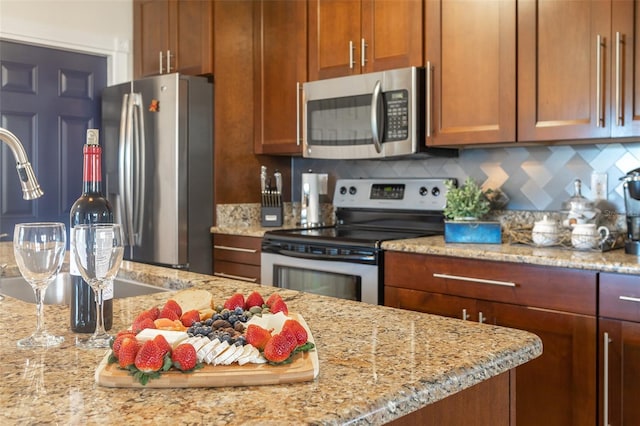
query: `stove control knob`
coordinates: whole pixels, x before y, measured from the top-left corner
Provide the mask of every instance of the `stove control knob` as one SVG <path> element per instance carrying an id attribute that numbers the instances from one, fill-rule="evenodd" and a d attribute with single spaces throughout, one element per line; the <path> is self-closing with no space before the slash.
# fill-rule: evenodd
<path id="1" fill-rule="evenodd" d="M 434 187 L 431 192 L 433 196 L 434 196 L 438 197 L 436 196 L 440 195 L 440 189 L 438 187 Z"/>
<path id="2" fill-rule="evenodd" d="M 351 195 L 355 195 L 357 191 L 356 187 L 355 186 L 351 186 L 349 189 L 349 194 Z"/>
<path id="3" fill-rule="evenodd" d="M 429 189 L 423 186 L 419 188 L 419 193 L 421 196 L 425 196 L 429 194 Z"/>
<path id="4" fill-rule="evenodd" d="M 340 189 L 340 193 L 341 195 L 345 195 L 347 192 L 347 188 L 345 186 L 341 186 Z"/>

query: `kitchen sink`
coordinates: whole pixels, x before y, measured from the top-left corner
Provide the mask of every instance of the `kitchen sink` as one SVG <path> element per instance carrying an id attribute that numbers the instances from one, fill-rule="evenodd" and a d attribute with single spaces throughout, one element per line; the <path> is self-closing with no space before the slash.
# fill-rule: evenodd
<path id="1" fill-rule="evenodd" d="M 171 290 L 162 288 L 136 281 L 123 278 L 116 278 L 114 281 L 114 299 L 130 297 L 162 292 Z M 53 282 L 49 284 L 44 297 L 44 304 L 69 304 L 71 293 L 71 277 L 69 273 L 60 273 Z M 21 277 L 6 277 L 0 279 L 0 294 L 16 298 L 29 303 L 35 303 L 35 298 L 33 290 L 26 280 Z"/>

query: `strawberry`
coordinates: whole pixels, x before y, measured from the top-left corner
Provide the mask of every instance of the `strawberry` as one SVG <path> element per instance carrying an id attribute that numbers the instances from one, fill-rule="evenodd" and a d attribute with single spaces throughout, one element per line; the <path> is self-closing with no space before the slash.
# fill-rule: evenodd
<path id="1" fill-rule="evenodd" d="M 260 307 L 264 304 L 264 300 L 262 296 L 256 291 L 254 291 L 246 298 L 245 303 L 245 310 L 249 310 L 252 307 L 256 306 Z"/>
<path id="2" fill-rule="evenodd" d="M 160 312 L 159 317 L 158 319 L 162 318 L 166 318 L 172 320 L 178 320 L 181 318 L 180 317 L 172 308 L 168 307 L 163 307 L 163 308 Z"/>
<path id="3" fill-rule="evenodd" d="M 266 344 L 272 337 L 271 332 L 255 324 L 250 324 L 247 328 L 245 332 L 245 338 L 248 343 L 260 350 L 263 350 Z"/>
<path id="4" fill-rule="evenodd" d="M 224 302 L 223 308 L 230 309 L 228 310 L 233 310 L 237 307 L 244 308 L 245 300 L 244 301 L 244 296 L 240 293 L 235 293 L 229 298 Z"/>
<path id="5" fill-rule="evenodd" d="M 154 306 L 146 311 L 152 319 L 152 320 L 156 320 L 159 316 L 160 310 L 158 306 Z"/>
<path id="6" fill-rule="evenodd" d="M 169 299 L 165 304 L 160 312 L 161 313 L 166 310 L 170 310 L 174 312 L 177 316 L 178 317 L 174 319 L 178 319 L 180 318 L 182 314 L 182 310 L 180 306 L 175 300 L 171 299 Z"/>
<path id="7" fill-rule="evenodd" d="M 290 346 L 292 351 L 298 346 L 297 339 L 294 333 L 290 330 L 286 329 L 282 329 L 280 333 L 278 334 L 281 334 L 285 336 Z"/>
<path id="8" fill-rule="evenodd" d="M 275 301 L 282 298 L 279 293 L 274 293 L 269 296 L 265 303 L 268 307 L 271 307 Z"/>
<path id="9" fill-rule="evenodd" d="M 159 334 L 153 340 L 156 345 L 163 351 L 163 356 L 166 354 L 171 352 L 172 348 L 171 346 L 163 335 Z"/>
<path id="10" fill-rule="evenodd" d="M 127 368 L 134 364 L 138 352 L 140 348 L 140 344 L 134 336 L 125 336 L 120 346 L 118 357 L 118 363 L 121 368 Z"/>
<path id="11" fill-rule="evenodd" d="M 270 309 L 271 313 L 275 313 L 282 312 L 286 315 L 288 315 L 288 308 L 285 302 L 280 298 L 281 299 L 277 299 L 271 304 Z"/>
<path id="12" fill-rule="evenodd" d="M 153 340 L 146 340 L 138 351 L 134 362 L 137 369 L 144 373 L 149 373 L 159 371 L 164 366 L 164 350 L 157 345 Z"/>
<path id="13" fill-rule="evenodd" d="M 178 345 L 173 351 L 171 355 L 171 359 L 174 367 L 182 371 L 187 371 L 192 369 L 196 366 L 197 362 L 197 358 L 195 349 L 192 344 L 184 343 Z"/>
<path id="14" fill-rule="evenodd" d="M 306 343 L 308 339 L 308 335 L 306 329 L 297 321 L 292 319 L 288 319 L 283 323 L 282 331 L 288 330 L 296 337 L 297 345 L 302 345 Z"/>
<path id="15" fill-rule="evenodd" d="M 273 336 L 266 344 L 263 353 L 265 358 L 269 361 L 276 363 L 282 362 L 288 359 L 294 349 L 287 335 L 291 333 L 279 333 Z"/>
<path id="16" fill-rule="evenodd" d="M 137 333 L 146 328 L 150 328 L 154 329 L 157 328 L 154 323 L 154 321 L 149 318 L 144 317 L 143 319 L 139 321 L 135 321 L 132 325 L 132 332 L 137 334 Z"/>
<path id="17" fill-rule="evenodd" d="M 180 319 L 182 323 L 185 327 L 189 327 L 195 323 L 200 321 L 200 314 L 198 310 L 191 310 L 184 313 L 183 313 Z"/>
<path id="18" fill-rule="evenodd" d="M 123 339 L 127 337 L 135 337 L 135 333 L 134 333 L 130 330 L 126 330 L 118 333 L 113 341 L 112 348 L 112 352 L 114 356 L 116 359 L 119 357 L 119 353 Z"/>

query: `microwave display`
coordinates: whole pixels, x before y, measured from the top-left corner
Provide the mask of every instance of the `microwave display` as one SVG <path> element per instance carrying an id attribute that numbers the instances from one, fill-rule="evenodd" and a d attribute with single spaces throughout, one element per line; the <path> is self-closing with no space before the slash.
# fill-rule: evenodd
<path id="1" fill-rule="evenodd" d="M 345 145 L 364 145 L 372 143 L 371 94 L 364 94 L 335 98 L 328 98 L 309 101 L 307 105 L 308 111 L 308 145 L 332 145 L 336 146 Z M 409 94 L 407 89 L 383 92 L 381 97 L 382 101 L 381 107 L 383 122 L 383 133 L 382 142 L 390 142 L 408 139 L 409 133 Z"/>

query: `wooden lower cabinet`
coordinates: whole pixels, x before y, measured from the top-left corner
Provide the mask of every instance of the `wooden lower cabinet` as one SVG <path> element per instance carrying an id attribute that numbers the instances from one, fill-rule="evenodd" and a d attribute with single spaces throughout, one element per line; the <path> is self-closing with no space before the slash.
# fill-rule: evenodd
<path id="1" fill-rule="evenodd" d="M 511 370 L 473 386 L 389 423 L 392 426 L 439 425 L 510 426 L 515 424 L 515 372 Z"/>
<path id="2" fill-rule="evenodd" d="M 539 336 L 543 343 L 543 354 L 534 360 L 516 368 L 516 425 L 592 425 L 596 423 L 597 333 L 596 305 L 597 273 L 593 272 L 448 257 L 406 253 L 386 252 L 385 257 L 385 305 L 492 324 L 529 331 Z"/>
<path id="3" fill-rule="evenodd" d="M 228 278 L 241 280 L 256 283 L 260 283 L 261 249 L 262 238 L 258 237 L 231 235 L 227 234 L 214 234 L 213 239 L 213 275 Z"/>
<path id="4" fill-rule="evenodd" d="M 628 426 L 640 424 L 640 277 L 636 276 L 604 273 L 600 277 L 600 300 L 601 308 L 599 314 L 599 348 L 600 406 L 599 425 Z"/>

